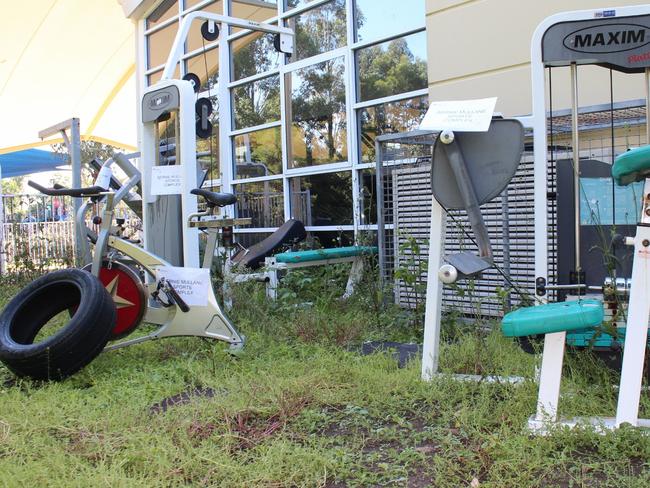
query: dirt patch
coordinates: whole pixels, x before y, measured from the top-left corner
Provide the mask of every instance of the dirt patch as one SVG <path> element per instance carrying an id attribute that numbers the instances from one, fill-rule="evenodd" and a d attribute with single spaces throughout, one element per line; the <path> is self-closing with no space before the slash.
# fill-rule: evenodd
<path id="1" fill-rule="evenodd" d="M 279 409 L 273 413 L 265 414 L 248 410 L 240 411 L 232 415 L 226 415 L 225 422 L 231 432 L 233 433 L 236 440 L 233 450 L 244 450 L 249 449 L 261 443 L 266 439 L 283 430 L 289 420 L 300 414 L 312 401 L 311 396 L 297 396 L 293 397 L 288 395 L 279 402 Z"/>
<path id="2" fill-rule="evenodd" d="M 154 404 L 149 409 L 150 414 L 158 414 L 166 412 L 171 407 L 190 403 L 194 398 L 212 398 L 216 396 L 217 392 L 210 388 L 195 387 L 195 388 L 189 389 L 175 395 L 165 398 L 159 402 Z"/>

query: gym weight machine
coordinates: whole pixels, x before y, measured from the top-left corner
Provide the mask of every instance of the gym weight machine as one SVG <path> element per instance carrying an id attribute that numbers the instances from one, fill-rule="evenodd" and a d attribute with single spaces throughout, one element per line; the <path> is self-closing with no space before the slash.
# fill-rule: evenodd
<path id="1" fill-rule="evenodd" d="M 78 234 L 96 244 L 89 271 L 74 269 L 54 272 L 37 279 L 17 295 L 0 315 L 0 359 L 17 375 L 40 379 L 61 379 L 74 373 L 90 362 L 101 352 L 164 337 L 179 336 L 197 336 L 225 341 L 235 351 L 242 348 L 244 340 L 220 308 L 211 286 L 210 271 L 220 228 L 249 223 L 248 219 L 214 219 L 216 208 L 234 205 L 236 198 L 233 194 L 213 192 L 200 188 L 195 147 L 197 134 L 207 137 L 211 132 L 210 116 L 211 105 L 208 99 L 193 100 L 199 89 L 196 76 L 186 75 L 183 80 L 171 79 L 173 71 L 179 61 L 192 21 L 205 20 L 200 32 L 208 40 L 216 40 L 221 24 L 276 34 L 274 48 L 290 55 L 293 51 L 293 33 L 290 29 L 204 12 L 193 12 L 184 18 L 176 37 L 161 80 L 144 91 L 141 108 L 142 138 L 139 170 L 120 154 L 102 165 L 95 185 L 87 188 L 45 188 L 31 182 L 33 187 L 46 194 L 88 198 L 90 203 L 103 205 L 98 235 L 86 226 L 85 216 L 88 204 L 82 206 L 76 216 Z M 122 236 L 120 226 L 113 226 L 114 208 L 140 184 L 142 189 L 142 210 L 144 233 L 144 249 Z M 174 125 L 175 164 L 161 158 L 161 124 L 171 120 Z M 67 324 L 52 335 L 35 343 L 39 332 L 54 316 L 67 310 L 71 316 Z M 172 190 L 156 191 L 161 185 L 153 181 L 155 166 L 174 166 Z M 108 341 L 124 337 L 135 330 L 142 320 L 159 325 L 153 333 L 106 346 Z M 112 180 L 111 164 L 117 164 L 129 178 L 115 191 L 109 191 Z M 203 261 L 203 268 L 199 268 L 198 228 L 208 229 L 208 240 Z M 197 212 L 197 196 L 204 198 L 208 210 Z M 188 295 L 196 295 L 197 303 L 188 303 Z"/>
<path id="2" fill-rule="evenodd" d="M 648 342 L 648 320 L 650 312 L 650 302 L 647 298 L 647 283 L 650 278 L 650 262 L 647 258 L 649 245 L 650 183 L 645 178 L 650 172 L 650 158 L 646 147 L 617 157 L 612 173 L 619 184 L 646 180 L 640 220 L 636 230 L 636 237 L 622 239 L 626 244 L 635 246 L 631 280 L 623 282 L 624 299 L 628 298 L 628 314 L 616 418 L 593 418 L 558 421 L 558 413 L 563 357 L 567 333 L 598 328 L 602 325 L 604 316 L 603 303 L 616 289 L 621 279 L 612 279 L 604 285 L 601 299 L 585 299 L 586 284 L 580 264 L 580 164 L 578 124 L 578 102 L 577 65 L 595 64 L 626 73 L 645 73 L 646 104 L 650 104 L 650 58 L 647 54 L 650 37 L 650 9 L 646 6 L 602 10 L 597 9 L 554 15 L 542 22 L 535 32 L 532 43 L 533 116 L 518 118 L 525 126 L 533 129 L 534 138 L 535 222 L 535 298 L 540 305 L 512 312 L 503 320 L 503 331 L 510 336 L 545 334 L 537 412 L 528 423 L 530 430 L 544 434 L 557 425 L 573 426 L 586 423 L 602 430 L 614 428 L 626 423 L 650 428 L 650 420 L 639 419 L 638 414 L 645 352 Z M 558 66 L 570 66 L 572 83 L 572 142 L 576 222 L 574 283 L 549 283 L 548 212 L 548 153 L 545 68 Z M 451 282 L 464 277 L 476 277 L 492 263 L 484 255 L 451 260 L 440 268 L 443 237 L 443 208 L 433 200 L 429 255 L 429 269 L 422 371 L 423 379 L 429 379 L 436 373 L 439 349 L 441 288 L 439 280 Z M 575 291 L 574 301 L 547 304 L 549 290 Z M 650 143 L 650 107 L 646 106 L 646 143 Z M 480 249 L 486 249 L 472 224 Z M 457 181 L 468 180 L 456 173 Z M 463 208 L 473 203 L 465 200 Z"/>

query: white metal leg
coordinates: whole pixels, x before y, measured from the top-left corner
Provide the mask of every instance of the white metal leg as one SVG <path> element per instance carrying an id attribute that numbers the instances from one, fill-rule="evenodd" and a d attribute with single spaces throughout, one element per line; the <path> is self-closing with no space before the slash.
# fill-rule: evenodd
<path id="1" fill-rule="evenodd" d="M 279 282 L 278 273 L 277 269 L 268 269 L 268 280 L 266 286 L 266 292 L 267 298 L 272 300 L 276 300 L 277 296 L 277 290 Z"/>
<path id="2" fill-rule="evenodd" d="M 538 422 L 555 422 L 557 417 L 564 353 L 565 346 L 566 332 L 558 332 L 545 335 L 544 348 L 540 374 L 537 410 L 534 420 Z"/>
<path id="3" fill-rule="evenodd" d="M 223 293 L 223 299 L 224 307 L 227 311 L 231 311 L 233 307 L 233 299 L 232 288 L 228 282 L 228 279 L 226 275 L 223 285 L 222 289 Z"/>
<path id="4" fill-rule="evenodd" d="M 341 298 L 345 299 L 349 298 L 354 292 L 356 285 L 362 280 L 364 267 L 363 259 L 360 255 L 359 257 L 355 258 L 352 264 L 348 280 L 347 279 L 346 289 L 344 294 Z"/>
<path id="5" fill-rule="evenodd" d="M 445 220 L 442 208 L 436 200 L 432 197 L 431 224 L 429 242 L 429 248 L 427 282 L 426 302 L 424 328 L 424 333 L 422 367 L 422 379 L 429 380 L 437 372 L 440 346 L 440 327 L 442 292 L 442 284 L 438 277 L 438 270 L 440 266 L 443 250 Z"/>
<path id="6" fill-rule="evenodd" d="M 616 418 L 616 426 L 626 422 L 634 426 L 638 426 L 638 415 L 643 369 L 648 333 L 648 321 L 650 314 L 650 301 L 647 296 L 650 289 L 650 228 L 637 225 L 637 234 L 635 238 L 634 258 L 633 265 L 624 350 Z M 646 181 L 646 196 L 650 186 Z"/>

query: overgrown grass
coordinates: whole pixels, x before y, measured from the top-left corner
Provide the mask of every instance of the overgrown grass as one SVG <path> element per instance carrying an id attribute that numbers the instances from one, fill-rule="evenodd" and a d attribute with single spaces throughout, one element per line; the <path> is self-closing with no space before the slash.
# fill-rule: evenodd
<path id="1" fill-rule="evenodd" d="M 646 487 L 650 485 L 650 437 L 630 427 L 602 436 L 590 430 L 559 430 L 549 437 L 532 437 L 525 429 L 526 420 L 534 411 L 537 387 L 533 380 L 536 359 L 495 332 L 453 328 L 440 358 L 443 371 L 482 374 L 522 375 L 529 380 L 521 385 L 462 382 L 443 377 L 422 383 L 418 359 L 400 369 L 390 354 L 359 355 L 355 346 L 365 339 L 422 340 L 407 311 L 375 308 L 364 293 L 349 302 L 341 302 L 343 271 L 333 270 L 324 274 L 296 273 L 284 282 L 288 285 L 277 304 L 267 303 L 257 284 L 236 289 L 234 319 L 248 339 L 246 351 L 238 359 L 227 355 L 222 344 L 193 338 L 167 339 L 100 355 L 88 368 L 62 383 L 40 383 L 16 379 L 0 366 L 0 486 L 120 487 L 191 486 L 246 487 L 490 486 L 495 487 L 574 486 Z M 615 376 L 584 353 L 568 358 L 561 407 L 562 415 L 613 415 L 616 401 Z M 15 294 L 19 283 L 0 286 L 2 304 Z M 644 391 L 642 411 L 650 414 L 650 399 Z"/>

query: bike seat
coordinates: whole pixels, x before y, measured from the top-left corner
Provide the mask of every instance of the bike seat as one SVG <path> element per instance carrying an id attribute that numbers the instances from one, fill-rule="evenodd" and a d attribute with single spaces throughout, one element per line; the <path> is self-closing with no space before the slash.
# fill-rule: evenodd
<path id="1" fill-rule="evenodd" d="M 208 207 L 212 207 L 217 206 L 222 207 L 233 204 L 237 201 L 236 195 L 231 193 L 227 193 L 213 192 L 205 189 L 198 188 L 191 190 L 192 194 L 205 198 Z"/>
<path id="2" fill-rule="evenodd" d="M 650 146 L 643 146 L 638 148 L 632 149 L 616 157 L 612 170 L 612 175 L 618 185 L 626 185 L 636 181 L 641 181 L 650 176 Z"/>

